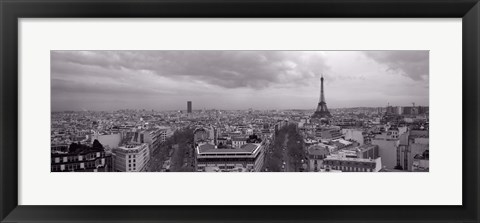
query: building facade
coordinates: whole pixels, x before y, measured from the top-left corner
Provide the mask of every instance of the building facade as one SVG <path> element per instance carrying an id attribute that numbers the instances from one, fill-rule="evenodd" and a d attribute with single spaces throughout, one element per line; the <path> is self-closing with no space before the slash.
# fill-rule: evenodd
<path id="1" fill-rule="evenodd" d="M 313 145 L 307 148 L 308 167 L 310 172 L 316 172 L 320 171 L 323 167 L 323 161 L 329 154 L 330 156 L 330 151 L 328 147 L 327 146 L 323 146 L 323 144 L 319 144 L 321 145 Z"/>
<path id="2" fill-rule="evenodd" d="M 372 140 L 372 144 L 378 146 L 379 150 L 379 155 L 382 159 L 382 164 L 384 168 L 389 169 L 393 169 L 397 166 L 399 158 L 399 154 L 400 138 L 399 132 L 395 130 L 389 130 L 389 131 L 378 134 Z"/>
<path id="3" fill-rule="evenodd" d="M 398 153 L 397 167 L 400 169 L 410 171 L 414 171 L 415 167 L 414 162 L 421 160 L 421 157 L 425 157 L 424 154 L 429 152 L 429 138 L 428 131 L 410 131 L 406 136 L 406 143 L 404 143 L 399 146 Z M 428 163 L 428 154 L 426 159 L 422 160 L 422 168 L 427 169 L 429 167 L 424 165 Z M 417 157 L 417 159 L 414 158 Z"/>
<path id="4" fill-rule="evenodd" d="M 344 137 L 342 133 L 341 132 L 340 128 L 334 127 L 330 127 L 326 128 L 320 128 L 316 129 L 315 134 L 315 136 L 320 138 L 325 141 L 328 141 L 342 138 Z"/>
<path id="5" fill-rule="evenodd" d="M 188 114 L 192 113 L 192 101 L 187 101 L 187 113 L 190 113 Z"/>
<path id="6" fill-rule="evenodd" d="M 51 171 L 54 172 L 109 172 L 113 171 L 113 165 L 112 158 L 111 154 L 106 153 L 103 149 L 93 148 L 89 146 L 85 145 L 80 145 L 78 149 L 62 151 L 56 150 L 51 152 Z"/>
<path id="7" fill-rule="evenodd" d="M 329 156 L 323 160 L 323 165 L 326 171 L 333 170 L 339 170 L 343 172 L 379 172 L 382 168 L 381 157 L 374 159 L 352 158 L 337 156 Z"/>
<path id="8" fill-rule="evenodd" d="M 197 172 L 260 172 L 264 163 L 264 150 L 265 146 L 263 142 L 261 143 L 248 143 L 238 148 L 219 149 L 214 145 L 206 143 L 197 146 L 195 150 L 195 164 Z"/>
<path id="9" fill-rule="evenodd" d="M 236 148 L 241 148 L 243 145 L 247 144 L 247 139 L 246 137 L 236 136 L 234 138 L 233 136 L 231 140 L 232 142 L 232 146 Z"/>
<path id="10" fill-rule="evenodd" d="M 150 158 L 149 148 L 147 143 L 143 143 L 141 144 L 127 144 L 119 147 L 113 150 L 114 158 L 115 168 L 114 168 L 116 172 L 141 172 L 145 171 Z"/>

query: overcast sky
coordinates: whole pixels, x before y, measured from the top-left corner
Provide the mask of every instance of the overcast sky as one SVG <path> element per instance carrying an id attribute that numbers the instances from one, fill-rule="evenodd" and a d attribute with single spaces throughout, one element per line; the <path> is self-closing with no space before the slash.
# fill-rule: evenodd
<path id="1" fill-rule="evenodd" d="M 428 105 L 429 91 L 429 51 L 51 51 L 51 95 L 53 111 L 72 110 L 114 110 L 127 108 L 165 110 L 186 110 L 186 101 L 193 101 L 193 109 L 249 109 L 315 109 L 319 100 L 320 76 L 324 76 L 326 102 L 329 108 L 354 107 L 377 107 L 389 105 Z"/>

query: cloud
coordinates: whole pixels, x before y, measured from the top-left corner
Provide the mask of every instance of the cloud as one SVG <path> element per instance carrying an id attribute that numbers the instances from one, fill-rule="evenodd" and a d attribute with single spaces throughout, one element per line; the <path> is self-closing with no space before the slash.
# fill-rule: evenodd
<path id="1" fill-rule="evenodd" d="M 287 109 L 291 108 L 306 109 L 315 108 L 319 98 L 319 75 L 324 73 L 328 107 L 383 106 L 388 102 L 401 105 L 407 103 L 428 104 L 428 51 L 371 51 L 367 52 L 359 51 L 51 51 L 51 80 L 52 110 L 84 109 L 101 110 L 132 108 L 150 108 L 164 110 L 176 110 L 184 108 L 186 101 L 194 101 L 195 106 L 206 108 L 229 109 L 243 109 L 252 107 L 260 109 Z"/>
<path id="2" fill-rule="evenodd" d="M 118 95 L 116 96 L 127 95 L 143 96 L 150 95 L 167 95 L 165 96 L 173 95 L 173 93 L 168 91 L 164 91 L 160 89 L 145 88 L 141 86 L 135 85 L 130 85 L 118 83 L 106 83 L 98 82 L 90 83 L 74 81 L 58 79 L 52 79 L 51 82 L 52 90 L 52 94 L 60 94 L 68 92 L 70 93 L 89 94 L 95 94 Z"/>
<path id="3" fill-rule="evenodd" d="M 429 51 L 366 51 L 365 55 L 370 58 L 381 64 L 387 65 L 388 69 L 386 70 L 394 71 L 398 72 L 416 81 L 428 80 L 429 72 Z"/>
<path id="4" fill-rule="evenodd" d="M 242 88 L 263 89 L 275 84 L 307 84 L 306 79 L 313 77 L 324 71 L 330 69 L 325 64 L 325 59 L 319 54 L 314 52 L 306 53 L 295 51 L 51 51 L 53 77 L 57 73 L 71 73 L 79 69 L 79 65 L 88 69 L 94 68 L 115 70 L 128 69 L 134 71 L 146 70 L 156 75 L 173 79 L 188 79 L 192 81 L 199 81 L 225 88 Z"/>

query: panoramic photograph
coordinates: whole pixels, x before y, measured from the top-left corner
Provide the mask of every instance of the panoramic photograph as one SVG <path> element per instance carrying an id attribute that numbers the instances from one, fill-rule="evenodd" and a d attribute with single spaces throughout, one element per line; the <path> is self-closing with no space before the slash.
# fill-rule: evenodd
<path id="1" fill-rule="evenodd" d="M 145 51 L 125 50 L 55 50 L 50 52 L 51 79 L 51 172 L 295 172 L 328 173 L 355 172 L 429 172 L 429 51 L 400 50 L 380 51 L 320 51 L 170 50 L 149 50 Z"/>

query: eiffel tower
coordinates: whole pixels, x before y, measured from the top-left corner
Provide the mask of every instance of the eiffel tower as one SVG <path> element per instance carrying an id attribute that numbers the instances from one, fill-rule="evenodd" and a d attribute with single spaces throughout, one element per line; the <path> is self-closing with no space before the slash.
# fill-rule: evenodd
<path id="1" fill-rule="evenodd" d="M 328 118 L 332 117 L 332 116 L 328 110 L 327 107 L 325 100 L 323 84 L 324 79 L 322 74 L 321 78 L 320 79 L 321 83 L 320 96 L 320 100 L 317 106 L 317 108 L 313 115 L 312 114 L 312 118 L 317 119 Z"/>

